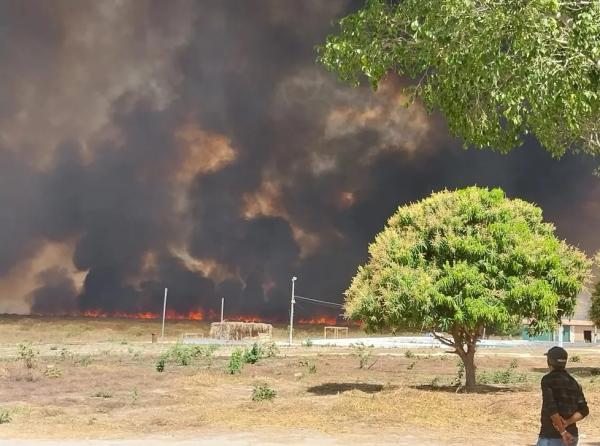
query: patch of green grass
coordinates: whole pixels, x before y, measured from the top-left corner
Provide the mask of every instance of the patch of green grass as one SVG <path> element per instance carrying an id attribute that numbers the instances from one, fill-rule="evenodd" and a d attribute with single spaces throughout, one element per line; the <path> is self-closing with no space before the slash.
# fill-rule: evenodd
<path id="1" fill-rule="evenodd" d="M 575 355 L 571 357 L 571 362 L 576 363 L 582 362 L 581 361 L 581 357 L 577 355 Z"/>
<path id="2" fill-rule="evenodd" d="M 411 359 L 409 358 L 414 358 L 415 356 L 414 352 L 413 352 L 410 350 L 406 350 L 404 354 L 405 357 Z"/>

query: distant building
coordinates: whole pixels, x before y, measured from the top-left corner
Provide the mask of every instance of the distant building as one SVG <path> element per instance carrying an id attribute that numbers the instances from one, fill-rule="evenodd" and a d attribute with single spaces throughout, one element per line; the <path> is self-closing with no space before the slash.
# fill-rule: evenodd
<path id="1" fill-rule="evenodd" d="M 576 342 L 587 343 L 600 343 L 600 338 L 598 335 L 598 328 L 593 321 L 589 320 L 589 314 L 591 306 L 591 290 L 585 289 L 579 294 L 575 311 L 571 318 L 563 318 L 562 323 L 563 343 L 570 343 Z M 528 329 L 528 322 L 524 320 L 524 325 L 521 338 L 526 339 L 544 341 L 557 341 L 559 336 L 559 329 L 554 332 L 544 333 L 537 336 L 529 336 Z"/>

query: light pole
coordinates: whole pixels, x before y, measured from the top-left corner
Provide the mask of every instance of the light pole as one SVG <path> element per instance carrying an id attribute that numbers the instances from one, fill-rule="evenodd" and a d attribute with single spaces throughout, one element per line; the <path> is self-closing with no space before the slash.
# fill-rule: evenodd
<path id="1" fill-rule="evenodd" d="M 290 318 L 289 339 L 289 346 L 292 346 L 293 338 L 293 321 L 294 317 L 295 291 L 295 282 L 298 278 L 294 276 L 293 278 L 292 276 L 292 286 L 291 303 Z"/>
<path id="2" fill-rule="evenodd" d="M 224 298 L 221 298 L 221 324 L 223 323 L 224 319 Z"/>
<path id="3" fill-rule="evenodd" d="M 163 314 L 162 321 L 162 325 L 161 338 L 165 339 L 164 338 L 164 334 L 165 318 L 166 313 L 167 295 L 168 290 L 169 289 L 165 288 L 164 295 Z"/>

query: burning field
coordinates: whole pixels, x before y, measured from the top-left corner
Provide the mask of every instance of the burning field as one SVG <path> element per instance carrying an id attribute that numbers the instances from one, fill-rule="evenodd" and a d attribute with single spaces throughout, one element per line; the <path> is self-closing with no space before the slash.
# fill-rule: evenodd
<path id="1" fill-rule="evenodd" d="M 220 433 L 261 433 L 275 439 L 298 432 L 321 432 L 350 445 L 358 441 L 375 444 L 372 434 L 376 429 L 381 444 L 400 444 L 409 437 L 414 444 L 445 445 L 517 445 L 534 443 L 537 428 L 539 405 L 538 387 L 545 365 L 541 349 L 487 349 L 478 353 L 479 371 L 487 383 L 478 394 L 460 394 L 453 385 L 458 373 L 455 356 L 440 350 L 415 351 L 370 349 L 367 345 L 348 349 L 312 346 L 305 340 L 322 336 L 321 325 L 300 325 L 296 332 L 297 346 L 290 348 L 282 344 L 258 355 L 232 375 L 232 346 L 205 347 L 183 346 L 174 343 L 182 333 L 208 331 L 208 321 L 174 319 L 168 322 L 165 342 L 151 344 L 151 334 L 159 332 L 160 321 L 153 319 L 1 317 L 0 322 L 0 418 L 7 416 L 0 426 L 0 438 L 88 439 L 107 438 L 137 439 L 167 433 L 184 439 Z M 599 351 L 591 348 L 570 352 L 580 358 L 572 370 L 583 385 L 591 408 L 600 405 Z M 600 423 L 595 412 L 582 424 L 583 442 L 600 436 Z M 275 341 L 286 339 L 285 325 L 274 325 Z M 351 336 L 360 336 L 360 328 L 350 326 Z M 164 370 L 157 371 L 162 358 Z"/>

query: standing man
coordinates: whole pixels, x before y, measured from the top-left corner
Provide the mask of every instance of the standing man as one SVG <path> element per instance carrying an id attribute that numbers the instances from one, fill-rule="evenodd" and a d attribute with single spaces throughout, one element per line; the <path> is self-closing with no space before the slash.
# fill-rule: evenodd
<path id="1" fill-rule="evenodd" d="M 552 347 L 546 354 L 550 372 L 543 377 L 541 381 L 542 396 L 543 400 L 541 414 L 541 427 L 537 446 L 576 446 L 578 441 L 578 430 L 576 424 L 590 413 L 581 387 L 577 382 L 565 369 L 568 357 L 567 351 L 560 347 Z"/>

